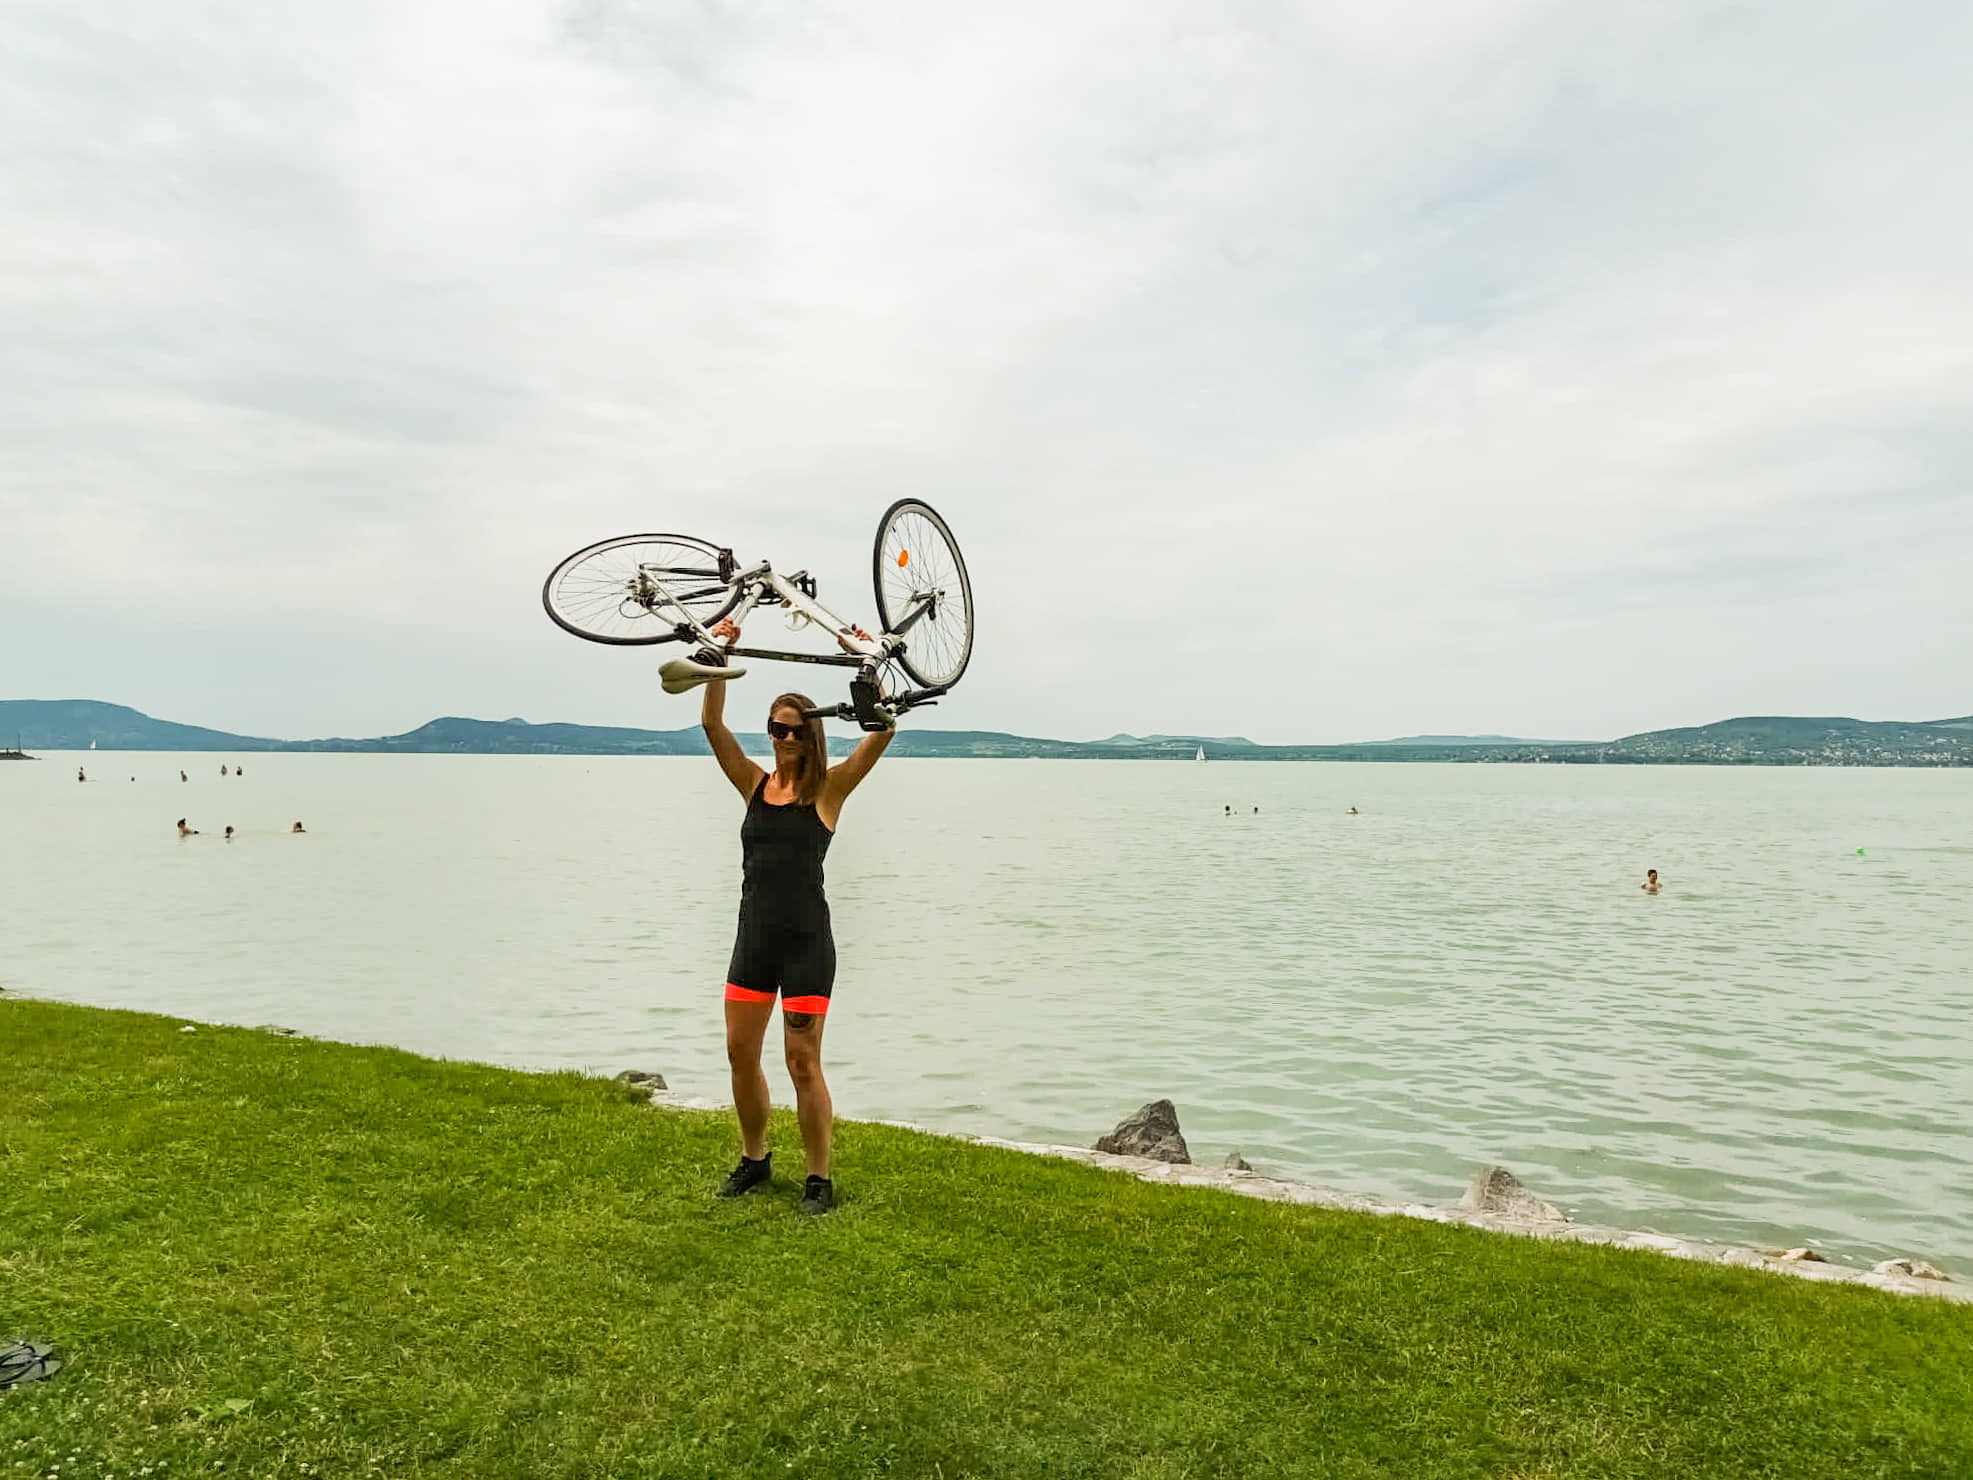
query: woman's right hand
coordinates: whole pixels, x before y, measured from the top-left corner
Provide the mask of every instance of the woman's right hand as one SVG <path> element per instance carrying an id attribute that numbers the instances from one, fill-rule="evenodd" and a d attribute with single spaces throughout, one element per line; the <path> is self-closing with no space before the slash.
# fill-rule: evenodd
<path id="1" fill-rule="evenodd" d="M 728 618 L 723 618 L 710 629 L 713 638 L 729 646 L 737 642 L 741 635 L 739 627 Z"/>

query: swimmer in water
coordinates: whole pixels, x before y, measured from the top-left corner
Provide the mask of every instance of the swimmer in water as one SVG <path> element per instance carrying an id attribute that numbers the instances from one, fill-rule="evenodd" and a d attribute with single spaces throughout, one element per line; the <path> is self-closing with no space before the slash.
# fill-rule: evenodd
<path id="1" fill-rule="evenodd" d="M 187 773 L 181 769 L 180 774 L 181 782 L 186 782 L 188 779 Z"/>
<path id="2" fill-rule="evenodd" d="M 79 768 L 77 778 L 78 782 L 82 782 L 86 781 L 86 777 L 82 768 Z"/>
<path id="3" fill-rule="evenodd" d="M 1660 884 L 1658 870 L 1652 868 L 1647 871 L 1647 879 L 1640 887 L 1645 892 L 1652 894 L 1660 892 Z"/>
<path id="4" fill-rule="evenodd" d="M 1353 806 L 1349 808 L 1348 815 L 1360 815 L 1357 807 Z"/>
<path id="5" fill-rule="evenodd" d="M 226 841 L 232 841 L 234 837 L 234 827 L 231 825 L 227 825 L 224 832 L 224 837 Z"/>
<path id="6" fill-rule="evenodd" d="M 198 830 L 189 828 L 186 819 L 182 817 L 177 822 L 178 835 L 182 837 L 197 835 Z"/>
<path id="7" fill-rule="evenodd" d="M 291 832 L 295 834 L 302 834 L 305 830 L 301 821 L 297 820 L 292 827 Z"/>

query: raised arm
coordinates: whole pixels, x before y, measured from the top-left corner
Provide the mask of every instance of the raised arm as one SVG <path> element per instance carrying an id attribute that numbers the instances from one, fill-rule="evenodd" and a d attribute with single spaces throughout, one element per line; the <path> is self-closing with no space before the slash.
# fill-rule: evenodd
<path id="1" fill-rule="evenodd" d="M 838 807 L 870 771 L 885 752 L 895 735 L 894 729 L 868 733 L 847 758 L 829 770 L 828 785 Z"/>
<path id="2" fill-rule="evenodd" d="M 895 734 L 894 728 L 869 733 L 843 761 L 830 768 L 819 808 L 826 823 L 834 830 L 843 803 L 884 754 Z M 853 627 L 854 635 L 867 641 L 871 638 L 861 627 Z M 845 650 L 852 650 L 845 641 Z"/>
<path id="3" fill-rule="evenodd" d="M 715 680 L 702 684 L 702 725 L 714 755 L 723 771 L 742 796 L 749 799 L 766 772 L 745 755 L 723 718 L 724 699 L 727 682 Z M 730 646 L 739 638 L 739 629 L 730 622 L 722 620 L 713 630 L 713 635 Z"/>

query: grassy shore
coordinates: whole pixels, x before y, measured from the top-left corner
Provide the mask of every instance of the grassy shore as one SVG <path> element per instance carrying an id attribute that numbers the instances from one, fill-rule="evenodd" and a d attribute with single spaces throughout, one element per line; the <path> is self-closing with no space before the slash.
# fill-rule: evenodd
<path id="1" fill-rule="evenodd" d="M 1861 1477 L 1973 1475 L 1973 1309 L 1622 1252 L 1249 1200 L 873 1125 L 839 1127 L 836 1213 L 811 1221 L 794 1212 L 801 1164 L 792 1116 L 776 1113 L 777 1183 L 734 1204 L 710 1196 L 738 1150 L 727 1115 L 652 1109 L 609 1080 L 510 1071 L 149 1016 L 0 998 L 0 1338 L 56 1339 L 74 1359 L 55 1380 L 0 1393 L 0 1476 L 98 1476 L 966 1476 Z"/>

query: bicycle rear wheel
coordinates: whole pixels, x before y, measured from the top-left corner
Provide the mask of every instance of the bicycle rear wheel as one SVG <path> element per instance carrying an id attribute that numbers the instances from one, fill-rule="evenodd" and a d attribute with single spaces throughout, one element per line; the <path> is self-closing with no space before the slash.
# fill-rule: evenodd
<path id="1" fill-rule="evenodd" d="M 921 500 L 905 499 L 893 504 L 880 521 L 874 552 L 874 585 L 879 617 L 886 632 L 902 631 L 906 645 L 896 658 L 912 679 L 927 687 L 956 684 L 969 662 L 973 633 L 973 603 L 966 568 L 952 534 L 941 517 Z M 913 615 L 922 606 L 924 615 Z"/>
<path id="2" fill-rule="evenodd" d="M 651 645 L 679 639 L 676 626 L 687 616 L 708 627 L 737 607 L 742 594 L 722 568 L 721 549 L 705 541 L 679 535 L 643 534 L 615 538 L 581 549 L 558 564 L 545 581 L 541 598 L 548 616 L 565 630 L 587 640 L 614 645 Z"/>

